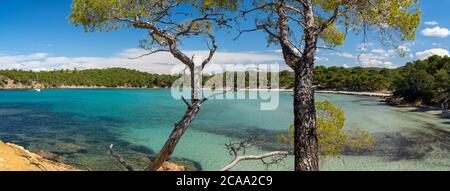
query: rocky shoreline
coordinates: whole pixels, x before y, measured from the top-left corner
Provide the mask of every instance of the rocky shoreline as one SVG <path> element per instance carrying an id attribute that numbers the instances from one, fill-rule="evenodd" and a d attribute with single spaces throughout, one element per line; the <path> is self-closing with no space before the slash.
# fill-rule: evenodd
<path id="1" fill-rule="evenodd" d="M 23 147 L 15 144 L 9 143 L 5 143 L 0 140 L 0 171 L 83 171 L 83 170 L 64 163 L 59 156 L 45 151 L 40 151 L 35 153 L 27 150 Z M 171 162 L 165 162 L 162 166 L 158 171 L 187 171 L 185 166 L 176 164 Z"/>
<path id="2" fill-rule="evenodd" d="M 71 166 L 63 163 L 45 158 L 39 154 L 33 153 L 20 146 L 10 143 L 5 143 L 0 140 L 0 171 L 79 171 L 81 170 Z"/>
<path id="3" fill-rule="evenodd" d="M 408 103 L 401 98 L 391 97 L 388 97 L 382 101 L 386 103 L 387 105 L 400 108 L 406 109 L 411 111 L 422 112 L 434 115 L 442 116 L 443 117 L 450 118 L 450 111 L 444 109 L 440 107 L 436 106 L 425 105 L 421 103 Z"/>

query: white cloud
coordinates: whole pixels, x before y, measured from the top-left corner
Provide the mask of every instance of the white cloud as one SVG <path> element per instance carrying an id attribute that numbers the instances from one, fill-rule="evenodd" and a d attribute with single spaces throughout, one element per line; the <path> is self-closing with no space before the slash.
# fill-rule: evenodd
<path id="1" fill-rule="evenodd" d="M 379 54 L 384 54 L 386 51 L 382 49 L 373 49 L 371 52 Z"/>
<path id="2" fill-rule="evenodd" d="M 282 49 L 276 49 L 278 50 L 273 50 L 273 52 L 278 53 L 282 53 Z"/>
<path id="3" fill-rule="evenodd" d="M 395 50 L 391 49 L 392 50 L 387 50 L 381 49 L 377 48 L 379 49 L 374 49 L 370 52 L 377 54 L 380 57 L 386 58 L 391 57 L 395 55 Z"/>
<path id="4" fill-rule="evenodd" d="M 315 60 L 316 58 L 316 61 L 328 61 L 330 60 L 326 57 L 322 57 L 316 56 Z"/>
<path id="5" fill-rule="evenodd" d="M 349 68 L 349 67 L 347 64 L 343 64 L 344 69 L 345 68 Z"/>
<path id="6" fill-rule="evenodd" d="M 396 66 L 391 62 L 387 60 L 390 59 L 394 57 L 396 52 L 394 49 L 387 50 L 379 49 L 375 49 L 370 52 L 372 53 L 364 53 L 358 56 L 358 60 L 362 65 L 370 67 L 383 67 L 392 68 Z"/>
<path id="7" fill-rule="evenodd" d="M 435 37 L 439 37 L 442 38 L 446 37 L 450 35 L 450 31 L 446 28 L 441 28 L 437 26 L 438 27 L 430 28 L 423 29 L 421 33 L 425 36 Z"/>
<path id="8" fill-rule="evenodd" d="M 357 54 L 347 53 L 345 52 L 331 53 L 331 55 L 347 58 L 355 59 L 357 63 L 363 66 L 368 67 L 380 67 L 393 68 L 398 67 L 388 60 L 394 59 L 398 51 L 407 52 L 411 51 L 408 44 L 402 45 L 394 49 L 390 49 L 386 50 L 381 48 L 377 48 L 371 43 L 367 43 L 365 44 L 360 44 L 358 49 L 359 51 L 364 50 L 362 53 Z M 348 67 L 346 64 L 344 67 Z"/>
<path id="9" fill-rule="evenodd" d="M 384 59 L 384 58 L 374 54 L 370 53 L 363 53 L 365 54 L 361 54 L 358 58 L 358 60 L 362 65 L 372 67 L 378 67 L 383 62 L 380 60 Z"/>
<path id="10" fill-rule="evenodd" d="M 332 53 L 332 55 L 333 55 L 346 58 L 353 58 L 357 57 L 353 55 L 353 54 L 345 52 L 340 52 L 336 53 Z"/>
<path id="11" fill-rule="evenodd" d="M 449 51 L 445 49 L 439 48 L 434 48 L 436 49 L 432 49 L 426 50 L 422 52 L 418 52 L 416 53 L 416 57 L 419 59 L 425 59 L 431 56 L 437 55 L 440 56 L 450 56 Z"/>
<path id="12" fill-rule="evenodd" d="M 434 26 L 440 24 L 436 21 L 428 21 L 423 23 L 426 25 Z"/>
<path id="13" fill-rule="evenodd" d="M 82 69 L 105 68 L 117 67 L 126 68 L 155 73 L 171 73 L 172 69 L 177 66 L 182 69 L 184 66 L 169 53 L 162 52 L 137 59 L 129 59 L 146 53 L 146 51 L 141 49 L 128 49 L 110 57 L 77 57 L 55 56 L 51 56 L 45 53 L 41 53 L 25 55 L 10 55 L 0 54 L 0 69 L 42 70 L 75 69 Z M 282 57 L 276 54 L 271 54 L 255 52 L 217 52 L 210 64 L 217 64 L 222 66 L 226 64 L 267 64 L 282 63 Z M 188 56 L 196 55 L 205 58 L 208 56 L 209 51 L 185 51 Z"/>

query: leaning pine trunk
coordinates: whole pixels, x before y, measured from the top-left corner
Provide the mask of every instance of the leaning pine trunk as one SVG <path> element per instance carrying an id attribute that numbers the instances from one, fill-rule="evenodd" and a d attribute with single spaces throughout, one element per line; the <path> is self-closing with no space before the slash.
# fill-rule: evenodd
<path id="1" fill-rule="evenodd" d="M 191 74 L 191 99 L 192 101 L 187 110 L 181 121 L 176 124 L 174 129 L 170 136 L 163 147 L 159 153 L 149 166 L 145 167 L 145 171 L 157 171 L 163 164 L 172 154 L 181 138 L 192 122 L 197 116 L 199 112 L 203 102 L 200 98 L 201 94 L 201 74 L 202 66 L 194 66 L 190 68 Z"/>
<path id="2" fill-rule="evenodd" d="M 173 131 L 163 147 L 160 152 L 150 165 L 144 170 L 146 171 L 157 171 L 162 165 L 170 156 L 173 152 L 175 148 L 182 136 L 188 128 L 193 120 L 195 119 L 200 109 L 202 102 L 197 100 L 192 105 L 188 110 L 181 121 L 177 124 L 176 125 Z"/>

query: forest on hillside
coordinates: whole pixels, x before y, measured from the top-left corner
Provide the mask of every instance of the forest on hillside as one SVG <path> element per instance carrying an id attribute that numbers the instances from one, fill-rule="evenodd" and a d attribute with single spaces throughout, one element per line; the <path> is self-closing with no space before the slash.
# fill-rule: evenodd
<path id="1" fill-rule="evenodd" d="M 400 97 L 404 97 L 407 101 L 412 102 L 419 100 L 429 104 L 435 104 L 449 101 L 450 96 L 449 92 L 450 84 L 450 57 L 444 57 L 434 56 L 425 60 L 408 63 L 403 67 L 395 69 L 379 68 L 370 68 L 356 67 L 352 68 L 316 66 L 315 71 L 315 84 L 318 89 L 354 91 L 389 91 Z M 108 69 L 68 70 L 46 71 L 38 72 L 14 70 L 0 70 L 0 86 L 6 84 L 8 79 L 12 80 L 16 83 L 27 85 L 32 85 L 38 80 L 40 84 L 47 88 L 54 88 L 64 86 L 114 87 L 154 88 L 156 87 L 167 88 L 180 77 L 175 75 L 152 74 L 129 69 L 117 68 L 111 68 Z M 288 71 L 283 71 L 279 73 L 280 85 L 281 88 L 292 89 L 294 82 L 295 73 Z M 204 76 L 204 82 L 211 78 L 211 76 Z M 248 86 L 249 76 L 247 72 L 246 77 L 246 82 Z M 268 74 L 269 79 L 272 74 Z"/>
<path id="2" fill-rule="evenodd" d="M 15 70 L 0 70 L 0 86 L 6 83 L 6 79 L 11 79 L 15 83 L 19 83 L 25 85 L 32 85 L 38 81 L 38 83 L 47 88 L 55 88 L 63 86 L 78 86 L 101 87 L 121 87 L 150 88 L 159 87 L 163 88 L 170 87 L 173 82 L 179 77 L 175 76 L 169 75 L 152 74 L 135 70 L 120 68 L 111 68 L 107 69 L 98 69 L 76 70 L 67 70 L 45 71 L 38 72 Z"/>

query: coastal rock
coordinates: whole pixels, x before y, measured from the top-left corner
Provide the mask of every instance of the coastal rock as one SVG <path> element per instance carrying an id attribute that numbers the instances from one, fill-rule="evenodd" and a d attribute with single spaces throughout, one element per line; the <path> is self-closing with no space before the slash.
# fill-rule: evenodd
<path id="1" fill-rule="evenodd" d="M 162 167 L 159 168 L 158 171 L 186 171 L 186 167 L 181 165 L 176 164 L 171 162 L 164 162 L 162 166 Z"/>
<path id="2" fill-rule="evenodd" d="M 22 147 L 17 145 L 0 141 L 0 171 L 78 171 L 78 169 L 68 165 L 58 162 L 51 160 L 46 159 L 38 154 L 30 152 Z"/>
<path id="3" fill-rule="evenodd" d="M 403 98 L 400 98 L 392 96 L 393 97 L 388 97 L 385 101 L 388 105 L 393 106 L 401 106 L 405 104 L 405 102 Z"/>

